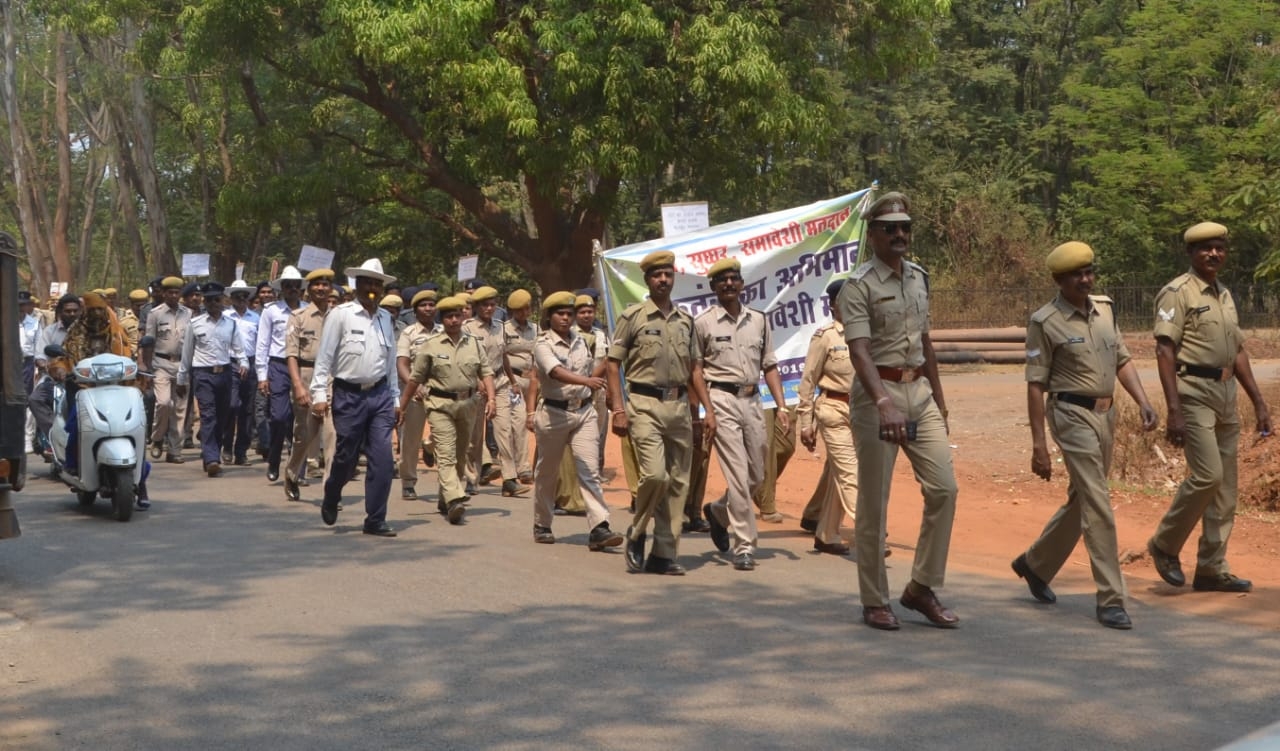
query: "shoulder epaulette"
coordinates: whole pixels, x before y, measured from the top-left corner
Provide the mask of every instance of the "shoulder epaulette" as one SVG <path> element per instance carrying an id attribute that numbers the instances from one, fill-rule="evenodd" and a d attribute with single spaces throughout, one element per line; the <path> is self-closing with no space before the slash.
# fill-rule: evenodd
<path id="1" fill-rule="evenodd" d="M 1037 310 L 1030 316 L 1030 320 L 1036 323 L 1042 323 L 1052 317 L 1057 309 L 1052 302 L 1043 306 Z"/>
<path id="2" fill-rule="evenodd" d="M 860 280 L 868 274 L 873 268 L 873 264 L 869 261 L 864 263 L 853 271 L 850 278 L 856 280 Z"/>
<path id="3" fill-rule="evenodd" d="M 1166 290 L 1175 291 L 1180 289 L 1190 281 L 1192 275 L 1184 273 L 1170 281 L 1166 286 Z"/>

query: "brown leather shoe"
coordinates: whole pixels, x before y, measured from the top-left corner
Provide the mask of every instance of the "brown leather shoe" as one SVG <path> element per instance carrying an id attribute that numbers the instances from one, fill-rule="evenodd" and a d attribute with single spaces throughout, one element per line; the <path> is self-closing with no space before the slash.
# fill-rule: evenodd
<path id="1" fill-rule="evenodd" d="M 214 462 L 206 465 L 205 470 L 209 478 L 214 478 L 222 476 L 222 468 L 220 463 Z"/>
<path id="2" fill-rule="evenodd" d="M 865 623 L 873 628 L 881 630 L 897 630 L 901 627 L 899 621 L 889 605 L 883 606 L 864 606 L 863 611 L 863 619 Z"/>
<path id="3" fill-rule="evenodd" d="M 959 617 L 949 609 L 943 606 L 931 589 L 917 585 L 922 591 L 913 594 L 913 586 L 909 584 L 900 598 L 900 604 L 907 608 L 921 613 L 934 625 L 943 628 L 954 628 L 959 625 Z"/>
<path id="4" fill-rule="evenodd" d="M 837 555 L 847 555 L 850 551 L 850 547 L 842 543 L 825 543 L 815 539 L 813 547 L 816 552 Z"/>

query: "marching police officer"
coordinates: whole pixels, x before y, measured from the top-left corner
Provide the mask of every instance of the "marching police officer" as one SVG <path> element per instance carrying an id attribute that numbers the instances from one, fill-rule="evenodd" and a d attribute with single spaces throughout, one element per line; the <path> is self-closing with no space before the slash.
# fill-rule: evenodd
<path id="1" fill-rule="evenodd" d="M 629 435 L 636 454 L 639 474 L 635 514 L 628 532 L 625 560 L 629 570 L 668 575 L 684 575 L 687 570 L 676 561 L 683 509 L 689 484 L 692 432 L 691 412 L 709 401 L 702 376 L 701 353 L 691 317 L 672 303 L 671 292 L 675 280 L 674 253 L 655 250 L 640 261 L 650 299 L 631 306 L 619 317 L 607 364 L 609 391 L 612 400 L 613 432 L 618 435 Z M 647 559 L 644 552 L 649 518 L 654 520 L 654 547 Z M 713 439 L 716 428 L 714 410 L 708 409 L 704 425 L 705 435 Z M 622 394 L 622 372 L 625 368 L 629 397 L 624 408 L 619 402 Z"/>
<path id="2" fill-rule="evenodd" d="M 237 465 L 246 465 L 248 449 L 252 441 L 256 398 L 257 394 L 256 348 L 257 332 L 261 316 L 249 307 L 249 301 L 255 290 L 242 280 L 237 280 L 225 289 L 232 303 L 231 309 L 223 312 L 225 316 L 235 321 L 242 348 L 248 360 L 248 368 L 242 375 L 237 369 L 232 372 L 233 387 L 230 419 L 222 440 L 223 461 L 230 461 Z"/>
<path id="3" fill-rule="evenodd" d="M 537 327 L 531 319 L 532 297 L 528 290 L 518 289 L 510 294 L 507 300 L 508 318 L 503 324 L 504 348 L 511 373 L 510 394 L 523 397 L 533 376 L 533 349 L 539 333 Z M 499 460 L 503 467 L 504 489 L 513 487 L 515 481 L 528 485 L 534 481 L 528 454 L 527 435 L 522 417 L 526 413 L 514 402 L 508 413 L 509 421 L 505 426 L 500 420 L 495 423 L 495 432 L 500 447 Z M 505 452 L 501 447 L 504 441 L 508 444 Z"/>
<path id="4" fill-rule="evenodd" d="M 187 411 L 187 396 L 185 390 L 179 397 L 175 388 L 187 328 L 191 320 L 191 310 L 181 303 L 181 294 L 184 284 L 180 277 L 167 277 L 160 281 L 164 302 L 148 314 L 145 335 L 155 339 L 155 348 L 142 370 L 153 374 L 156 405 L 151 454 L 152 458 L 158 459 L 162 450 L 166 452 L 166 462 L 180 464 L 184 461 L 181 455 L 180 433 Z"/>
<path id="5" fill-rule="evenodd" d="M 292 501 L 300 500 L 300 487 L 309 484 L 305 478 L 307 462 L 317 439 L 321 441 L 328 468 L 331 468 L 336 445 L 336 440 L 331 413 L 320 417 L 310 410 L 311 402 L 310 388 L 314 378 L 314 369 L 324 322 L 331 310 L 333 270 L 317 269 L 308 273 L 306 279 L 310 302 L 296 310 L 290 316 L 286 337 L 285 353 L 292 386 L 292 397 L 297 408 L 305 412 L 300 429 L 296 430 L 290 460 L 284 472 L 284 486 L 286 498 Z"/>
<path id="6" fill-rule="evenodd" d="M 1192 269 L 1173 280 L 1157 294 L 1155 328 L 1157 367 L 1168 412 L 1166 438 L 1175 446 L 1185 447 L 1189 475 L 1180 485 L 1169 508 L 1147 546 L 1158 574 L 1170 585 L 1181 587 L 1185 582 L 1178 555 L 1198 522 L 1201 526 L 1193 588 L 1198 591 L 1249 592 L 1253 584 L 1232 574 L 1225 557 L 1237 505 L 1237 454 L 1240 425 L 1236 410 L 1237 382 L 1253 403 L 1257 431 L 1265 438 L 1273 432 L 1269 411 L 1253 376 L 1231 292 L 1217 280 L 1228 254 L 1228 229 L 1220 224 L 1205 221 L 1186 230 L 1183 237 Z"/>
<path id="7" fill-rule="evenodd" d="M 200 436 L 203 465 L 209 477 L 222 476 L 221 443 L 229 419 L 232 394 L 232 366 L 244 374 L 248 366 L 235 321 L 223 314 L 225 298 L 224 286 L 216 282 L 207 282 L 200 287 L 206 312 L 191 319 L 186 329 L 177 378 L 178 397 L 185 399 L 189 382 L 193 384 L 194 397 L 200 411 Z"/>
<path id="8" fill-rule="evenodd" d="M 493 373 L 496 403 L 492 414 L 472 429 L 468 476 L 469 482 L 486 484 L 496 476 L 503 476 L 501 467 L 503 452 L 509 452 L 509 446 L 505 449 L 499 444 L 491 459 L 500 465 L 496 468 L 491 468 L 491 463 L 483 461 L 485 450 L 485 429 L 488 420 L 493 420 L 500 424 L 509 423 L 511 414 L 509 370 L 506 363 L 503 336 L 503 323 L 494 317 L 497 306 L 498 290 L 486 285 L 474 289 L 470 294 L 470 303 L 474 317 L 464 321 L 463 330 L 478 341 L 485 353 L 489 366 Z M 514 496 L 528 490 L 519 486 L 512 476 L 512 483 L 503 482 L 502 495 Z"/>
<path id="9" fill-rule="evenodd" d="M 304 280 L 299 271 L 292 265 L 285 267 L 280 278 L 271 282 L 272 289 L 279 292 L 281 299 L 265 306 L 261 313 L 255 350 L 255 363 L 260 392 L 268 398 L 269 445 L 267 453 L 267 477 L 270 482 L 277 481 L 285 441 L 301 421 L 302 413 L 296 413 L 290 398 L 292 384 L 284 351 L 287 335 L 287 327 L 290 315 L 300 307 Z"/>
<path id="10" fill-rule="evenodd" d="M 436 450 L 439 478 L 439 495 L 438 508 L 452 524 L 461 524 L 469 496 L 467 492 L 466 463 L 471 447 L 471 430 L 484 423 L 476 415 L 478 404 L 483 403 L 483 418 L 491 418 L 495 410 L 495 397 L 490 360 L 477 339 L 463 331 L 464 301 L 458 296 L 442 299 L 436 307 L 443 330 L 423 343 L 417 352 L 407 385 L 401 397 L 401 413 L 407 408 L 408 402 L 425 389 L 424 405 Z M 477 399 L 478 389 L 484 394 L 484 400 Z"/>
<path id="11" fill-rule="evenodd" d="M 1049 585 L 1083 534 L 1097 590 L 1096 619 L 1109 628 L 1128 629 L 1132 624 L 1124 608 L 1125 586 L 1119 563 L 1115 527 L 1107 479 L 1111 461 L 1116 413 L 1112 399 L 1117 379 L 1139 405 L 1145 430 L 1155 429 L 1157 421 L 1117 325 L 1110 297 L 1091 295 L 1094 277 L 1092 248 L 1082 242 L 1067 242 L 1056 247 L 1047 257 L 1047 265 L 1059 290 L 1057 297 L 1031 315 L 1026 339 L 1028 407 L 1032 438 L 1032 472 L 1047 481 L 1052 475 L 1052 463 L 1045 439 L 1045 418 L 1060 449 L 1070 478 L 1067 502 L 1054 514 L 1037 541 L 1012 563 L 1012 569 L 1026 581 L 1033 597 L 1045 604 L 1057 601 Z"/>
<path id="12" fill-rule="evenodd" d="M 416 321 L 404 328 L 397 341 L 397 368 L 402 388 L 408 394 L 412 373 L 412 367 L 420 350 L 427 340 L 436 334 L 437 291 L 424 289 L 415 293 L 410 303 Z M 409 397 L 402 408 L 403 416 L 403 427 L 400 455 L 399 475 L 402 486 L 402 497 L 406 499 L 416 499 L 417 464 L 427 419 L 426 402 L 427 392 L 419 386 Z"/>
<path id="13" fill-rule="evenodd" d="M 875 629 L 899 629 L 899 621 L 889 605 L 888 581 L 882 549 L 885 532 L 885 515 L 894 465 L 900 449 L 906 453 L 924 496 L 924 511 L 910 580 L 898 601 L 906 608 L 921 612 L 934 625 L 948 629 L 957 626 L 960 619 L 939 601 L 933 589 L 943 584 L 955 507 L 957 488 L 948 444 L 945 402 L 929 331 L 928 273 L 905 258 L 910 248 L 911 221 L 907 196 L 891 191 L 864 210 L 873 257 L 854 271 L 838 298 L 856 376 L 851 406 L 858 464 L 858 497 L 856 507 L 855 549 L 864 622 Z"/>

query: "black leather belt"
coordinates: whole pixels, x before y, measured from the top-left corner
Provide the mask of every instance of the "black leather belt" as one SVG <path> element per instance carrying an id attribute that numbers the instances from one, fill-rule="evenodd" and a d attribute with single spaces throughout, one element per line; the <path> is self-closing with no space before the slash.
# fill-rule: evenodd
<path id="1" fill-rule="evenodd" d="M 749 397 L 757 395 L 759 392 L 758 384 L 743 385 L 726 382 L 707 381 L 707 387 L 733 394 L 740 397 Z"/>
<path id="2" fill-rule="evenodd" d="M 1113 397 L 1090 397 L 1067 392 L 1057 392 L 1052 395 L 1056 400 L 1082 407 L 1091 411 L 1106 412 L 1111 408 L 1113 401 Z"/>
<path id="3" fill-rule="evenodd" d="M 574 412 L 579 411 L 592 403 L 590 398 L 584 399 L 560 400 L 543 398 L 543 402 L 545 405 L 559 409 L 563 411 L 570 411 Z"/>
<path id="4" fill-rule="evenodd" d="M 1223 381 L 1228 380 L 1233 377 L 1234 373 L 1232 368 L 1214 368 L 1182 363 L 1177 363 L 1177 375 L 1185 375 L 1217 381 Z"/>
<path id="5" fill-rule="evenodd" d="M 848 392 L 828 391 L 823 391 L 822 396 L 828 399 L 848 403 L 850 396 Z"/>
<path id="6" fill-rule="evenodd" d="M 512 367 L 510 370 L 514 375 L 519 376 L 523 376 L 524 370 L 517 368 Z"/>
<path id="7" fill-rule="evenodd" d="M 177 361 L 180 357 L 177 355 L 171 355 L 158 352 L 154 352 L 154 356 L 169 361 Z"/>
<path id="8" fill-rule="evenodd" d="M 314 368 L 315 364 L 314 360 L 307 360 L 296 358 L 299 367 L 307 367 Z"/>
<path id="9" fill-rule="evenodd" d="M 381 386 L 387 385 L 385 379 L 380 379 L 372 383 L 364 384 L 348 381 L 344 379 L 334 378 L 332 382 L 334 387 L 338 388 L 345 391 L 358 393 L 371 391 Z"/>
<path id="10" fill-rule="evenodd" d="M 192 372 L 206 372 L 214 374 L 220 374 L 229 368 L 229 365 L 225 364 L 224 365 L 192 367 Z"/>
<path id="11" fill-rule="evenodd" d="M 922 373 L 922 368 L 904 368 L 880 366 L 876 366 L 879 377 L 883 380 L 904 383 L 909 383 L 914 381 L 921 377 Z"/>
<path id="12" fill-rule="evenodd" d="M 666 401 L 679 399 L 684 397 L 687 391 L 685 386 L 675 386 L 663 388 L 651 385 L 639 383 L 629 383 L 628 388 L 630 393 L 649 397 Z"/>
<path id="13" fill-rule="evenodd" d="M 270 356 L 269 361 L 281 364 L 287 366 L 287 358 L 283 357 L 274 356 Z"/>
<path id="14" fill-rule="evenodd" d="M 469 398 L 475 393 L 474 389 L 461 392 L 451 392 L 429 387 L 428 392 L 429 396 L 434 396 L 449 399 L 456 401 L 461 401 Z"/>

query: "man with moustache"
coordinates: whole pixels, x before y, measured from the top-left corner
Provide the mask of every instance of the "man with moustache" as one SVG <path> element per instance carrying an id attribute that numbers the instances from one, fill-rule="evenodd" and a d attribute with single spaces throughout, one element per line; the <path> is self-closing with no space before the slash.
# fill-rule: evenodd
<path id="1" fill-rule="evenodd" d="M 181 455 L 181 427 L 184 423 L 188 404 L 185 391 L 179 396 L 176 386 L 183 345 L 191 317 L 191 310 L 181 303 L 183 283 L 180 277 L 165 277 L 161 283 L 164 302 L 149 313 L 145 335 L 155 340 L 154 350 L 142 365 L 142 370 L 152 374 L 156 405 L 152 437 L 151 457 L 158 460 L 163 450 L 168 463 L 182 464 L 184 460 Z"/>
<path id="2" fill-rule="evenodd" d="M 509 388 L 510 398 L 525 394 L 533 374 L 533 348 L 538 335 L 538 328 L 531 319 L 532 307 L 532 296 L 527 290 L 519 289 L 509 295 L 507 301 L 508 318 L 503 324 L 504 349 L 511 374 L 512 381 Z M 530 462 L 522 406 L 533 406 L 513 403 L 507 412 L 509 421 L 504 424 L 501 420 L 495 421 L 495 432 L 499 447 L 499 460 L 504 476 L 503 489 L 514 491 L 517 482 L 526 485 L 533 484 L 533 474 Z"/>
<path id="3" fill-rule="evenodd" d="M 205 471 L 210 478 L 222 476 L 221 455 L 222 438 L 227 429 L 225 422 L 231 418 L 232 368 L 243 374 L 248 369 L 248 360 L 244 353 L 235 321 L 223 315 L 225 296 L 223 284 L 208 282 L 201 286 L 200 291 L 206 312 L 192 318 L 186 330 L 177 379 L 178 397 L 185 398 L 189 382 L 193 384 L 194 397 L 201 414 L 200 436 L 202 460 Z"/>
<path id="4" fill-rule="evenodd" d="M 923 494 L 924 510 L 910 579 L 899 600 L 903 607 L 920 612 L 935 626 L 954 629 L 960 622 L 955 613 L 942 605 L 933 590 L 943 584 L 954 516 L 957 489 L 947 436 L 946 407 L 929 330 L 928 273 L 905 258 L 910 249 L 911 227 L 908 197 L 898 192 L 889 192 L 874 202 L 861 215 L 869 223 L 867 235 L 874 256 L 854 271 L 837 298 L 857 379 L 850 402 L 858 465 L 855 546 L 864 623 L 876 629 L 897 630 L 900 624 L 889 604 L 889 588 L 882 548 L 885 531 L 885 516 L 893 470 L 900 449 L 906 454 Z"/>
<path id="5" fill-rule="evenodd" d="M 260 393 L 266 397 L 269 426 L 269 443 L 267 453 L 267 478 L 271 483 L 279 479 L 280 465 L 285 440 L 292 435 L 301 415 L 295 413 L 290 396 L 292 384 L 284 351 L 286 343 L 289 316 L 300 307 L 304 280 L 299 271 L 291 265 L 285 267 L 280 278 L 271 283 L 272 289 L 279 292 L 281 299 L 266 306 L 261 314 L 255 350 L 255 362 Z"/>
<path id="6" fill-rule="evenodd" d="M 1184 447 L 1188 472 L 1147 546 L 1156 570 L 1165 582 L 1179 588 L 1187 583 L 1178 556 L 1197 523 L 1201 524 L 1193 590 L 1241 593 L 1250 591 L 1253 583 L 1232 574 L 1225 557 L 1237 507 L 1237 455 L 1240 427 L 1237 411 L 1237 382 L 1252 402 L 1259 436 L 1270 437 L 1273 428 L 1268 408 L 1257 385 L 1244 343 L 1232 294 L 1218 279 L 1229 251 L 1227 227 L 1213 222 L 1201 222 L 1184 231 L 1184 241 L 1191 269 L 1173 280 L 1157 294 L 1155 328 L 1157 367 L 1167 407 L 1166 437 L 1175 447 Z"/>
<path id="7" fill-rule="evenodd" d="M 1139 405 L 1144 429 L 1153 430 L 1158 423 L 1117 325 L 1110 297 L 1092 295 L 1094 279 L 1093 250 L 1083 242 L 1067 242 L 1056 247 L 1045 261 L 1059 291 L 1056 298 L 1032 314 L 1026 331 L 1028 418 L 1032 436 L 1032 471 L 1047 482 L 1052 476 L 1052 463 L 1045 438 L 1045 418 L 1061 451 L 1070 479 L 1067 502 L 1055 513 L 1040 536 L 1026 551 L 1012 562 L 1013 571 L 1026 581 L 1033 598 L 1051 604 L 1057 600 L 1049 585 L 1083 534 L 1097 590 L 1096 618 L 1104 627 L 1127 630 L 1133 625 L 1124 607 L 1125 587 L 1119 563 L 1114 519 L 1107 480 L 1111 462 L 1116 414 L 1112 399 L 1117 379 Z"/>
<path id="8" fill-rule="evenodd" d="M 436 334 L 437 291 L 424 289 L 415 293 L 411 300 L 411 308 L 416 320 L 404 328 L 397 341 L 397 370 L 403 392 L 409 396 L 402 408 L 403 416 L 403 428 L 399 472 L 402 488 L 402 499 L 416 499 L 417 463 L 427 421 L 426 401 L 428 394 L 425 388 L 418 386 L 413 393 L 409 393 L 413 365 L 419 352 L 428 339 Z"/>
<path id="9" fill-rule="evenodd" d="M 347 268 L 344 275 L 356 279 L 355 300 L 338 306 L 325 318 L 311 383 L 311 414 L 323 419 L 329 411 L 329 394 L 332 390 L 332 420 L 337 437 L 335 451 L 329 463 L 321 511 L 323 523 L 331 526 L 336 523 L 343 488 L 353 475 L 361 451 L 366 457 L 364 534 L 382 537 L 396 537 L 396 533 L 386 521 L 389 494 L 394 468 L 391 440 L 392 430 L 400 422 L 399 389 L 396 367 L 394 328 L 390 314 L 377 304 L 383 295 L 383 285 L 395 278 L 384 273 L 379 259 L 370 259 L 358 267 Z"/>
<path id="10" fill-rule="evenodd" d="M 639 474 L 635 514 L 627 535 L 625 561 L 629 571 L 682 576 L 687 570 L 676 561 L 683 508 L 688 490 L 692 453 L 692 414 L 709 401 L 702 375 L 701 353 L 691 317 L 673 304 L 670 294 L 675 280 L 674 253 L 655 250 L 640 261 L 650 299 L 631 306 L 619 317 L 607 364 L 609 392 L 613 401 L 613 432 L 618 435 L 629 435 L 636 454 Z M 713 440 L 717 428 L 714 410 L 708 409 L 704 424 L 704 435 Z M 647 559 L 644 553 L 649 519 L 654 519 L 654 547 Z M 628 398 L 624 409 L 618 402 L 622 394 L 622 372 L 626 370 Z"/>
<path id="11" fill-rule="evenodd" d="M 492 419 L 500 423 L 509 422 L 512 408 L 510 401 L 510 372 L 506 361 L 502 323 L 493 317 L 497 308 L 498 290 L 489 286 L 482 286 L 471 292 L 471 304 L 474 317 L 464 323 L 463 330 L 478 341 L 484 351 L 493 374 L 496 402 Z M 483 461 L 485 449 L 485 422 L 480 422 L 472 431 L 468 478 L 471 483 L 485 484 L 502 475 L 501 467 L 495 468 Z M 504 481 L 501 492 L 505 496 L 514 496 L 527 492 L 527 488 L 521 487 L 512 476 L 510 484 Z M 505 450 L 499 445 L 497 456 L 490 457 L 501 463 L 501 453 Z"/>
<path id="12" fill-rule="evenodd" d="M 743 286 L 740 261 L 728 257 L 713 264 L 706 275 L 718 302 L 695 318 L 695 335 L 702 358 L 702 372 L 710 397 L 708 413 L 714 412 L 717 427 L 714 437 L 715 449 L 727 487 L 722 498 L 703 507 L 713 543 L 722 553 L 732 549 L 734 569 L 749 572 L 757 567 L 754 556 L 758 535 L 752 499 L 763 480 L 767 440 L 758 385 L 761 373 L 776 404 L 784 405 L 784 395 L 771 340 L 769 324 L 763 312 L 743 306 L 740 299 Z M 789 413 L 783 408 L 776 415 L 784 431 L 790 430 Z"/>
<path id="13" fill-rule="evenodd" d="M 284 471 L 284 487 L 286 498 L 291 501 L 300 501 L 300 487 L 309 484 L 305 477 L 308 458 L 312 453 L 316 441 L 320 439 L 329 468 L 335 452 L 336 438 L 331 415 L 317 416 L 311 409 L 311 386 L 314 379 L 314 369 L 324 322 L 331 310 L 333 270 L 317 269 L 308 273 L 306 278 L 309 303 L 294 311 L 290 317 L 287 331 L 285 353 L 292 386 L 295 409 L 304 413 L 300 429 L 296 429 L 289 463 Z"/>

